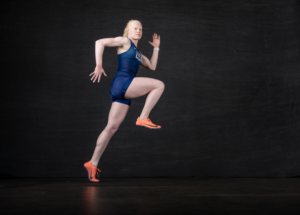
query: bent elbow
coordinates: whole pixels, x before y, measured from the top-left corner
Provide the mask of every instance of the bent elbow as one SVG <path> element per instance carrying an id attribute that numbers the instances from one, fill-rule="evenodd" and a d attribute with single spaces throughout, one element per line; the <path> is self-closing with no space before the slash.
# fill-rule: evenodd
<path id="1" fill-rule="evenodd" d="M 100 43 L 101 43 L 101 40 L 103 39 L 98 39 L 100 40 L 96 40 L 95 43 L 95 44 Z"/>
<path id="2" fill-rule="evenodd" d="M 151 65 L 150 64 L 147 68 L 152 71 L 155 71 L 155 68 Z"/>

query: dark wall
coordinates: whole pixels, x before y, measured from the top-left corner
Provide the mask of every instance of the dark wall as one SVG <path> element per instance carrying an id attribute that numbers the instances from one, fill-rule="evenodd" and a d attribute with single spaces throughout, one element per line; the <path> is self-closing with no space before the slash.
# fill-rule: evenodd
<path id="1" fill-rule="evenodd" d="M 150 59 L 154 48 L 146 41 L 152 40 L 153 33 L 161 34 L 161 44 L 156 72 L 148 70 L 141 66 L 137 75 L 155 78 L 164 81 L 166 88 L 161 98 L 149 117 L 154 123 L 162 125 L 162 130 L 150 130 L 135 126 L 135 122 L 143 107 L 146 96 L 133 100 L 129 113 L 103 154 L 98 167 L 102 170 L 101 177 L 155 177 L 159 176 L 240 177 L 287 177 L 300 175 L 300 74 L 299 46 L 300 34 L 300 2 L 295 0 L 240 1 L 236 0 L 200 1 L 95 1 L 70 0 L 50 1 L 14 1 L 1 3 L 1 83 L 1 118 L 2 124 L 1 135 L 0 170 L 1 176 L 78 177 L 87 177 L 82 164 L 90 160 L 99 134 L 105 127 L 111 104 L 110 95 L 110 86 L 117 69 L 117 56 L 115 48 L 105 48 L 103 62 L 107 77 L 102 76 L 100 83 L 91 83 L 89 75 L 95 68 L 95 40 L 102 38 L 121 36 L 128 20 L 133 19 L 141 20 L 143 27 L 143 36 L 138 45 L 139 50 Z"/>

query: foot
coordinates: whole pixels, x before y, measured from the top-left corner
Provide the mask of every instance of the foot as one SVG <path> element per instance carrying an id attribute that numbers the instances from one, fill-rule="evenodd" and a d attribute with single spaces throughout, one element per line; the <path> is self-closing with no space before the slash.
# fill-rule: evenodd
<path id="1" fill-rule="evenodd" d="M 101 172 L 101 170 L 91 164 L 91 159 L 90 161 L 84 164 L 85 169 L 86 168 L 88 175 L 88 179 L 89 177 L 90 182 L 99 182 L 99 181 L 96 177 L 96 173 L 99 178 L 99 176 L 98 172 Z"/>
<path id="2" fill-rule="evenodd" d="M 138 116 L 136 123 L 137 126 L 140 126 L 145 127 L 149 129 L 160 129 L 161 127 L 160 125 L 156 125 L 152 123 L 150 119 L 148 118 L 144 120 L 141 120 Z"/>

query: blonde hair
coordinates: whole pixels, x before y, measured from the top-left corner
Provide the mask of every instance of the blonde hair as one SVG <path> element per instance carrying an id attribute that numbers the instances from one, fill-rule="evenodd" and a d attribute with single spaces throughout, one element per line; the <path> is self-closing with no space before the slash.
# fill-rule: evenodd
<path id="1" fill-rule="evenodd" d="M 131 22 L 136 21 L 142 23 L 138 20 L 129 20 L 124 30 L 123 37 L 128 37 L 128 34 L 126 30 L 127 30 Z"/>

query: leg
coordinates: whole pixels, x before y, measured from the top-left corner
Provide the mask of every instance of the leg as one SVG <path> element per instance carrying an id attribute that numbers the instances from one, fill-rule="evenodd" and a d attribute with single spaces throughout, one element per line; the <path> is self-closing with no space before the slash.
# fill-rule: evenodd
<path id="1" fill-rule="evenodd" d="M 159 80 L 151 78 L 135 77 L 132 81 L 127 90 L 125 94 L 125 98 L 128 99 L 136 98 L 144 95 L 148 93 L 144 107 L 140 116 L 140 119 L 143 120 L 148 118 L 151 111 L 159 99 L 163 92 L 165 86 L 163 82 Z"/>
<path id="2" fill-rule="evenodd" d="M 99 161 L 109 141 L 114 134 L 118 129 L 120 125 L 123 121 L 128 113 L 129 107 L 128 105 L 117 102 L 113 102 L 109 113 L 108 121 L 107 125 L 103 131 L 102 131 L 97 140 L 96 148 L 95 149 L 92 157 L 91 160 L 93 166 L 97 167 Z"/>

